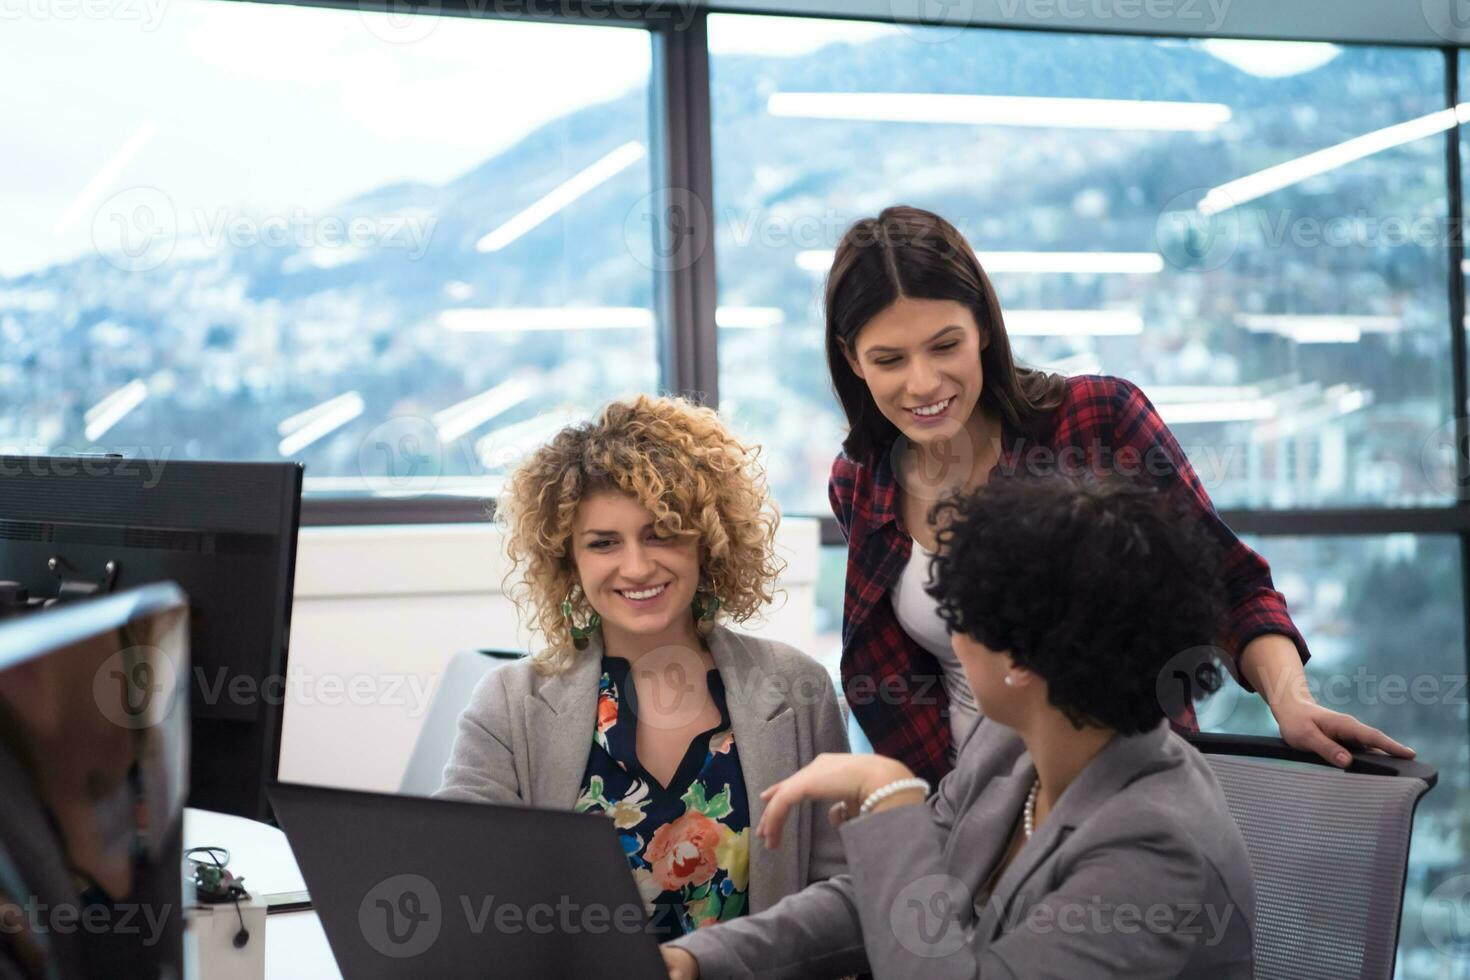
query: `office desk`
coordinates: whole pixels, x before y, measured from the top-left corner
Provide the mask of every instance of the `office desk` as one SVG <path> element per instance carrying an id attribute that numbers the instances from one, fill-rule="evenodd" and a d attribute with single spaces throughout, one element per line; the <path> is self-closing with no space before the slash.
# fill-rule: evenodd
<path id="1" fill-rule="evenodd" d="M 225 847 L 231 852 L 230 871 L 243 877 L 247 888 L 253 895 L 302 890 L 305 886 L 286 837 L 279 829 L 241 817 L 187 808 L 184 815 L 184 848 L 209 845 Z M 339 980 L 340 974 L 315 910 L 267 915 L 265 975 L 268 980 Z"/>

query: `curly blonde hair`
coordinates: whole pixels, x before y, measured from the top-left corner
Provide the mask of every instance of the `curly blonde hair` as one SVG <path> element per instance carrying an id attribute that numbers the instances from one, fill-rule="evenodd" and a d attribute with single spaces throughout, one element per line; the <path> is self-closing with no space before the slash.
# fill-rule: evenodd
<path id="1" fill-rule="evenodd" d="M 505 485 L 496 506 L 496 519 L 504 530 L 512 568 L 506 580 L 521 572 L 520 580 L 508 591 L 526 621 L 545 639 L 545 648 L 532 655 L 537 671 L 548 674 L 566 670 L 576 655 L 560 606 L 571 597 L 577 622 L 583 622 L 592 612 L 580 588 L 570 555 L 571 526 L 580 501 L 590 495 L 611 489 L 632 496 L 652 513 L 659 533 L 699 539 L 702 586 L 720 599 L 719 617 L 744 623 L 775 597 L 774 582 L 785 566 L 772 547 L 780 514 L 768 496 L 765 475 L 758 462 L 759 447 L 743 445 L 728 432 L 716 412 L 681 398 L 640 396 L 608 403 L 594 420 L 566 426 L 518 467 Z"/>

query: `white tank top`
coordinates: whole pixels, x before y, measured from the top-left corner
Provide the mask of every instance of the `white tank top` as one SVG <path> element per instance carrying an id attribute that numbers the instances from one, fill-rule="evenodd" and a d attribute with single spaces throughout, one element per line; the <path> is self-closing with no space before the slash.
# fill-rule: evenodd
<path id="1" fill-rule="evenodd" d="M 953 651 L 945 623 L 938 614 L 938 603 L 924 591 L 932 553 L 915 540 L 912 547 L 910 559 L 890 591 L 890 598 L 898 623 L 905 632 L 938 660 L 943 670 L 942 680 L 949 702 L 952 741 L 950 757 L 952 763 L 957 748 L 980 720 L 980 710 L 963 670 Z"/>

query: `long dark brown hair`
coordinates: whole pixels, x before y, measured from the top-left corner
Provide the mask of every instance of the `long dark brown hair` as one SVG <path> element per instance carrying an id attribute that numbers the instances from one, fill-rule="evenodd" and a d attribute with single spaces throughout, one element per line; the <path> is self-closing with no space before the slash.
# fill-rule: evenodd
<path id="1" fill-rule="evenodd" d="M 850 427 L 842 448 L 855 461 L 869 461 L 890 448 L 900 431 L 880 412 L 864 380 L 855 374 L 844 356 L 843 346 L 855 354 L 855 339 L 864 325 L 900 297 L 958 301 L 970 309 L 987 344 L 980 355 L 984 381 L 980 402 L 997 411 L 1019 431 L 1035 435 L 1044 420 L 1063 400 L 1065 377 L 1015 364 L 997 296 L 972 247 L 954 226 L 937 214 L 914 207 L 895 204 L 874 217 L 860 219 L 846 231 L 836 250 L 825 289 L 826 349 L 832 383 Z"/>

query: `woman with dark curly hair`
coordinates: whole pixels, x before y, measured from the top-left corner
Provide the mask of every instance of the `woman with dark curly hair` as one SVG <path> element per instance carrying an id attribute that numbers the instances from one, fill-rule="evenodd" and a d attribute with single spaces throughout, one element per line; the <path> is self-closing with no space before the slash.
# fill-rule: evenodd
<path id="1" fill-rule="evenodd" d="M 734 632 L 722 623 L 747 621 L 771 601 L 781 563 L 772 549 L 778 521 L 755 452 L 729 435 L 715 412 L 680 399 L 641 397 L 610 403 L 594 421 L 565 428 L 516 469 L 497 504 L 517 585 L 510 592 L 545 643 L 529 658 L 494 670 L 482 680 L 460 720 L 459 733 L 437 797 L 524 804 L 605 814 L 614 821 L 657 934 L 666 938 L 755 911 L 843 868 L 841 846 L 832 827 L 808 813 L 804 829 L 779 850 L 751 849 L 749 829 L 764 811 L 759 792 L 825 752 L 846 752 L 845 728 L 833 686 L 822 666 L 788 645 Z"/>
<path id="2" fill-rule="evenodd" d="M 1225 549 L 1227 570 L 1221 585 L 1228 610 L 1217 639 L 1234 663 L 1233 673 L 1247 689 L 1262 693 L 1287 743 L 1346 766 L 1345 743 L 1411 757 L 1413 751 L 1358 720 L 1315 703 L 1302 669 L 1309 652 L 1264 561 L 1223 524 L 1184 453 L 1143 392 L 1125 379 L 1107 376 L 1061 377 L 1015 363 L 996 293 L 967 240 L 944 218 L 920 209 L 896 205 L 855 223 L 839 242 L 826 283 L 826 345 L 830 375 L 850 430 L 833 465 L 828 494 L 848 546 L 841 671 L 848 702 L 873 746 L 935 781 L 953 765 L 954 748 L 980 715 L 951 652 L 934 603 L 925 596 L 922 573 L 936 544 L 927 511 L 938 498 L 1014 474 L 1098 472 L 1141 479 L 1180 499 Z M 1197 727 L 1192 710 L 1175 720 L 1183 730 Z"/>
<path id="3" fill-rule="evenodd" d="M 1247 850 L 1208 762 L 1169 726 L 1175 669 L 1188 669 L 1211 688 L 1220 677 L 1205 648 L 1190 648 L 1221 623 L 1220 547 L 1155 489 L 1130 482 L 1051 478 L 995 482 L 943 507 L 945 518 L 930 590 L 983 716 L 960 747 L 956 765 L 926 803 L 928 784 L 900 761 L 873 755 L 825 755 L 763 794 L 769 803 L 756 832 L 769 845 L 780 844 L 785 816 L 801 801 L 832 801 L 831 820 L 840 826 L 850 872 L 812 886 L 762 915 L 682 938 L 662 947 L 671 977 L 817 977 L 864 971 L 888 978 L 992 978 L 1173 977 L 1220 980 L 1251 978 L 1254 896 Z"/>

